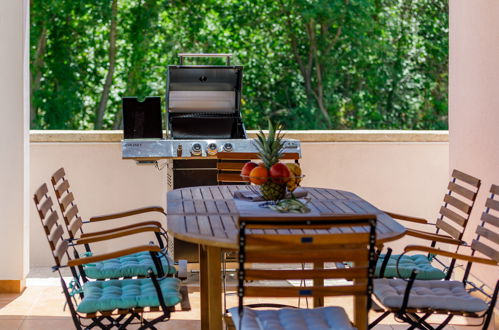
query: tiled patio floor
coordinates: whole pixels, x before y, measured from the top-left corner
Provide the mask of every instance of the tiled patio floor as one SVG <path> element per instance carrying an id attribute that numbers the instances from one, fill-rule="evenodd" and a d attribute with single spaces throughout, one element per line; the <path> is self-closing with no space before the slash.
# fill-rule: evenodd
<path id="1" fill-rule="evenodd" d="M 28 288 L 21 294 L 0 294 L 0 330 L 12 330 L 16 329 L 31 330 L 51 330 L 70 329 L 74 328 L 68 309 L 63 311 L 64 300 L 58 280 L 54 278 L 35 279 L 31 278 L 28 282 Z M 157 327 L 160 329 L 176 329 L 195 330 L 200 329 L 200 321 L 199 291 L 196 283 L 193 280 L 189 287 L 192 310 L 188 312 L 180 311 L 172 314 L 172 320 Z M 352 311 L 352 300 L 348 298 L 336 298 L 326 300 L 327 305 L 342 305 L 350 315 Z M 397 329 L 404 329 L 408 327 L 397 323 L 392 319 L 388 319 L 385 323 L 375 328 L 380 330 Z M 472 330 L 480 328 L 476 327 L 467 327 L 453 325 L 444 329 L 467 329 Z M 235 296 L 228 296 L 228 303 L 229 307 L 237 305 L 237 300 Z M 275 300 L 296 306 L 297 299 Z M 248 304 L 256 300 L 247 299 Z M 375 317 L 376 313 L 372 313 L 371 320 Z M 128 327 L 132 330 L 136 327 Z"/>

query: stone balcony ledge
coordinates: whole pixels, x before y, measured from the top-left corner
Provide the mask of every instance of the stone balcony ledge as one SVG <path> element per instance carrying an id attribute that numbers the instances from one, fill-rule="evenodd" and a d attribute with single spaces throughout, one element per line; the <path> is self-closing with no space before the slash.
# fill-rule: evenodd
<path id="1" fill-rule="evenodd" d="M 449 135 L 447 131 L 425 130 L 290 130 L 284 132 L 287 138 L 291 138 L 299 140 L 303 142 L 392 142 L 396 143 L 413 142 L 421 143 L 424 142 L 448 142 Z M 123 139 L 123 134 L 121 130 L 90 130 L 86 131 L 82 130 L 78 131 L 64 130 L 30 130 L 30 142 L 35 143 L 80 143 L 119 142 Z M 249 137 L 255 137 L 256 130 L 248 130 Z"/>

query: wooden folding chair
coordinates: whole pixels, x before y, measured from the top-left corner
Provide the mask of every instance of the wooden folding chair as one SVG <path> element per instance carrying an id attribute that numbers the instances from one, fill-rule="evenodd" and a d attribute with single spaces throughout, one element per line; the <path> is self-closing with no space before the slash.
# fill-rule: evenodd
<path id="1" fill-rule="evenodd" d="M 82 220 L 79 214 L 79 210 L 67 179 L 64 168 L 60 168 L 51 176 L 51 181 L 70 240 L 78 240 L 84 247 L 87 256 L 92 254 L 90 243 L 147 232 L 154 234 L 158 245 L 162 248 L 161 265 L 162 271 L 168 274 L 176 274 L 177 270 L 174 265 L 174 261 L 168 254 L 168 234 L 159 221 L 143 221 L 94 232 L 83 232 L 86 224 L 117 219 L 150 212 L 156 212 L 166 216 L 163 208 L 155 206 L 101 216 L 92 217 L 87 221 Z M 138 254 L 87 266 L 82 266 L 82 276 L 94 279 L 101 279 L 140 276 L 147 276 L 147 271 L 153 264 L 148 253 L 138 253 Z M 79 258 L 79 254 L 75 252 L 74 257 Z M 183 271 L 180 277 L 186 277 Z"/>
<path id="2" fill-rule="evenodd" d="M 411 329 L 443 329 L 456 315 L 481 319 L 482 329 L 487 329 L 490 323 L 496 303 L 499 289 L 499 281 L 495 277 L 496 283 L 495 288 L 490 292 L 470 281 L 469 276 L 473 263 L 480 263 L 494 267 L 493 274 L 497 274 L 499 263 L 499 185 L 492 185 L 490 189 L 491 196 L 486 201 L 486 209 L 481 218 L 482 222 L 477 226 L 476 237 L 469 247 L 472 253 L 467 255 L 451 252 L 433 247 L 412 245 L 406 247 L 404 253 L 417 251 L 468 261 L 462 281 L 441 280 L 432 280 L 428 281 L 416 280 L 416 270 L 414 270 L 409 280 L 397 279 L 374 279 L 374 294 L 379 305 L 383 307 L 384 313 L 371 324 L 370 329 L 376 325 L 389 314 L 394 313 L 396 318 L 409 324 Z M 433 327 L 428 320 L 431 316 L 437 314 L 445 315 L 444 319 L 437 327 Z M 475 256 L 476 252 L 480 253 L 483 257 Z M 477 297 L 479 291 L 484 299 Z"/>
<path id="3" fill-rule="evenodd" d="M 429 241 L 432 248 L 442 244 L 451 244 L 455 246 L 454 252 L 458 251 L 459 247 L 463 244 L 462 238 L 472 211 L 481 184 L 480 180 L 472 176 L 454 169 L 452 173 L 452 177 L 448 185 L 448 193 L 444 196 L 443 203 L 439 211 L 439 216 L 436 223 L 431 223 L 424 219 L 402 215 L 390 212 L 384 212 L 396 219 L 421 224 L 434 226 L 435 233 L 413 229 L 407 229 L 406 235 L 422 239 Z M 437 257 L 419 254 L 399 256 L 401 255 L 392 255 L 392 250 L 388 247 L 388 253 L 379 257 L 377 264 L 376 275 L 379 277 L 385 277 L 390 278 L 395 277 L 408 278 L 411 274 L 413 267 L 418 269 L 417 279 L 422 279 L 433 280 L 446 278 L 449 279 L 451 275 L 456 261 L 451 259 L 450 263 L 446 263 Z"/>
<path id="4" fill-rule="evenodd" d="M 265 323 L 265 328 L 288 329 L 290 325 L 294 329 L 351 329 L 355 326 L 360 329 L 366 329 L 375 260 L 375 233 L 376 215 L 345 215 L 315 218 L 303 216 L 291 216 L 287 218 L 239 218 L 239 234 L 238 307 L 231 308 L 225 319 L 237 329 L 257 329 L 259 324 Z M 291 308 L 287 306 L 275 304 L 264 304 L 244 305 L 244 297 L 312 297 L 317 300 L 329 296 L 353 296 L 356 302 L 355 315 L 355 325 L 350 321 L 344 309 L 340 307 L 324 307 L 312 309 Z M 274 266 L 279 263 L 296 264 L 296 269 L 281 269 L 273 267 L 255 268 L 246 268 L 247 263 L 270 264 Z M 282 283 L 289 280 L 300 281 L 313 280 L 312 286 L 297 286 Z M 340 269 L 327 267 L 333 262 L 351 262 L 353 267 Z M 313 268 L 302 269 L 301 264 L 313 265 Z M 330 285 L 327 280 L 336 281 L 342 279 L 347 279 Z M 265 286 L 256 281 L 266 281 Z"/>
<path id="5" fill-rule="evenodd" d="M 240 175 L 240 173 L 244 164 L 250 161 L 258 159 L 258 154 L 256 153 L 223 152 L 219 152 L 221 153 L 217 153 L 217 170 L 218 168 L 217 180 L 219 184 L 246 184 L 248 180 L 244 180 Z M 293 160 L 297 163 L 300 158 L 299 153 L 283 153 L 281 160 Z"/>
<path id="6" fill-rule="evenodd" d="M 52 199 L 47 195 L 48 190 L 45 183 L 34 193 L 34 201 L 55 262 L 53 270 L 58 272 L 65 297 L 76 329 L 90 329 L 96 327 L 103 329 L 110 329 L 115 328 L 124 329 L 131 324 L 140 324 L 139 329 L 155 329 L 155 323 L 169 320 L 171 312 L 175 310 L 175 305 L 180 303 L 184 310 L 190 310 L 186 286 L 181 289 L 179 279 L 171 277 L 162 277 L 155 274 L 159 271 L 161 247 L 154 245 L 146 245 L 129 248 L 120 251 L 74 259 L 69 252 L 69 248 L 73 245 L 80 245 L 84 243 L 64 239 L 63 227 L 59 223 L 59 218 L 56 211 L 52 209 L 53 204 Z M 149 253 L 157 268 L 156 273 L 152 268 L 148 270 L 149 278 L 97 281 L 81 281 L 79 269 L 82 265 L 99 262 L 103 262 L 110 259 L 126 256 L 138 253 Z M 73 278 L 69 285 L 62 275 L 61 269 L 69 267 Z M 144 314 L 150 312 L 161 313 L 151 320 L 144 319 Z"/>

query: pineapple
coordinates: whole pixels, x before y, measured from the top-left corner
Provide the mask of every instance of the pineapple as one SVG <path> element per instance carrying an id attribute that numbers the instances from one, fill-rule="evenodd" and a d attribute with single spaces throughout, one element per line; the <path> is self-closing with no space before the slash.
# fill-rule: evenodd
<path id="1" fill-rule="evenodd" d="M 281 133 L 281 126 L 278 124 L 276 128 L 269 119 L 269 131 L 267 137 L 261 129 L 257 135 L 257 139 L 256 141 L 259 152 L 259 156 L 263 163 L 264 167 L 268 170 L 276 163 L 278 162 L 282 155 L 283 144 L 282 140 L 283 136 Z M 282 184 L 276 183 L 269 179 L 268 181 L 260 186 L 260 190 L 262 195 L 265 200 L 279 200 L 285 198 L 286 188 L 286 184 Z"/>

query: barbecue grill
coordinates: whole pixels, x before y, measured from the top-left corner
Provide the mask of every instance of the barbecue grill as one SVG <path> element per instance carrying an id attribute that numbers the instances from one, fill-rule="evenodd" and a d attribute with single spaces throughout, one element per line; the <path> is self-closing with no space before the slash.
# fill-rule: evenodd
<path id="1" fill-rule="evenodd" d="M 171 65 L 168 69 L 168 81 L 166 95 L 166 138 L 162 137 L 161 106 L 157 97 L 146 98 L 142 103 L 135 98 L 123 98 L 124 138 L 122 142 L 122 159 L 132 159 L 141 164 L 155 164 L 159 168 L 157 161 L 166 158 L 168 189 L 227 183 L 218 180 L 217 156 L 223 154 L 242 154 L 255 155 L 258 151 L 253 140 L 247 138 L 245 129 L 241 116 L 242 79 L 243 67 L 230 65 L 231 54 L 180 54 L 180 65 Z M 198 257 L 197 245 L 175 240 L 173 250 L 175 259 L 185 259 L 197 263 Z M 226 57 L 226 65 L 184 65 L 185 57 Z M 301 155 L 299 140 L 285 139 L 284 144 L 284 153 L 291 153 Z"/>

